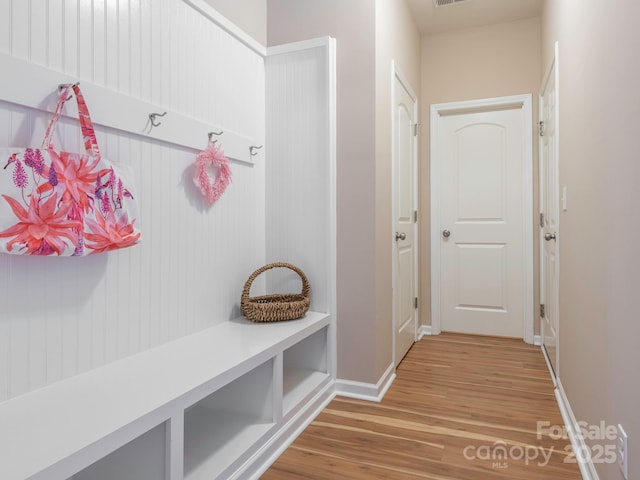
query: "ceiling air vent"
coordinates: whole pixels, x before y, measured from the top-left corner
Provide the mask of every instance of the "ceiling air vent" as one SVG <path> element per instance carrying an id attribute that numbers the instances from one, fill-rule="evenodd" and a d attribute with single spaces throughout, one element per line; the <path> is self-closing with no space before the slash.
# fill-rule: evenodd
<path id="1" fill-rule="evenodd" d="M 434 4 L 436 8 L 441 7 L 454 5 L 459 4 L 468 3 L 472 0 L 434 0 Z"/>

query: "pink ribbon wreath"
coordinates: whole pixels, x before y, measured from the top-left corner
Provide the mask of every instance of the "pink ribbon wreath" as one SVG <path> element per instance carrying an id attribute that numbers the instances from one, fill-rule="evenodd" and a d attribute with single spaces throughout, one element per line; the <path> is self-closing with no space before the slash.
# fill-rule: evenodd
<path id="1" fill-rule="evenodd" d="M 231 172 L 228 161 L 220 147 L 215 143 L 210 143 L 206 149 L 199 153 L 196 159 L 195 164 L 197 168 L 194 183 L 200 189 L 210 206 L 214 203 L 222 196 L 231 180 Z M 209 166 L 218 171 L 214 182 L 208 171 Z"/>

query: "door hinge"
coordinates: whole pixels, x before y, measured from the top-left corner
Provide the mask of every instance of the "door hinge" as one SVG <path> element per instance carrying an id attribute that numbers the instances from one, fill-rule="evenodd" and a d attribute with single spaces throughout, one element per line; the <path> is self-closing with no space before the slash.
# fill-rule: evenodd
<path id="1" fill-rule="evenodd" d="M 539 121 L 539 136 L 544 136 L 544 121 Z"/>
<path id="2" fill-rule="evenodd" d="M 419 128 L 420 123 L 415 123 L 414 126 L 414 136 L 417 136 L 419 131 L 418 126 Z"/>
<path id="3" fill-rule="evenodd" d="M 416 209 L 414 212 L 414 223 L 417 223 L 418 219 L 418 212 Z"/>
<path id="4" fill-rule="evenodd" d="M 542 211 L 540 214 L 540 227 L 543 228 L 544 228 L 544 214 Z"/>
<path id="5" fill-rule="evenodd" d="M 418 297 L 415 297 L 414 300 L 414 309 L 417 309 L 418 307 Z"/>
<path id="6" fill-rule="evenodd" d="M 545 318 L 546 314 L 546 311 L 545 304 L 541 304 L 540 307 L 540 316 L 541 318 Z"/>

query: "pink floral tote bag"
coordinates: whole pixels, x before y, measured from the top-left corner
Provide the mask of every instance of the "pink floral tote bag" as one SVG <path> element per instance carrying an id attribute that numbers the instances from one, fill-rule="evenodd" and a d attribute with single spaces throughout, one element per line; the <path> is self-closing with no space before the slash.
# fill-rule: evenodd
<path id="1" fill-rule="evenodd" d="M 78 85 L 65 85 L 62 89 L 55 112 L 46 132 L 41 148 L 0 148 L 0 225 L 0 252 L 20 255 L 81 256 L 129 247 L 138 243 L 141 235 L 137 220 L 137 205 L 133 195 L 132 173 L 128 167 L 115 164 L 101 157 L 88 109 Z M 75 95 L 86 153 L 75 153 L 56 150 L 51 142 L 55 126 L 72 91 Z"/>

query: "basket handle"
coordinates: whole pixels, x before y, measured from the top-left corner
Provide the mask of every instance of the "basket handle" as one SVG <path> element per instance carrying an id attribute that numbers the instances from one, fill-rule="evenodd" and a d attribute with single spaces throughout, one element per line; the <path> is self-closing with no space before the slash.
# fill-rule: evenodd
<path id="1" fill-rule="evenodd" d="M 310 293 L 310 285 L 306 276 L 302 270 L 292 264 L 283 262 L 277 262 L 268 264 L 258 269 L 250 275 L 245 283 L 240 301 L 248 301 L 251 287 L 253 282 L 257 276 L 266 271 L 275 268 L 287 268 L 293 271 L 299 275 L 302 281 L 302 289 L 301 294 L 307 297 Z"/>

